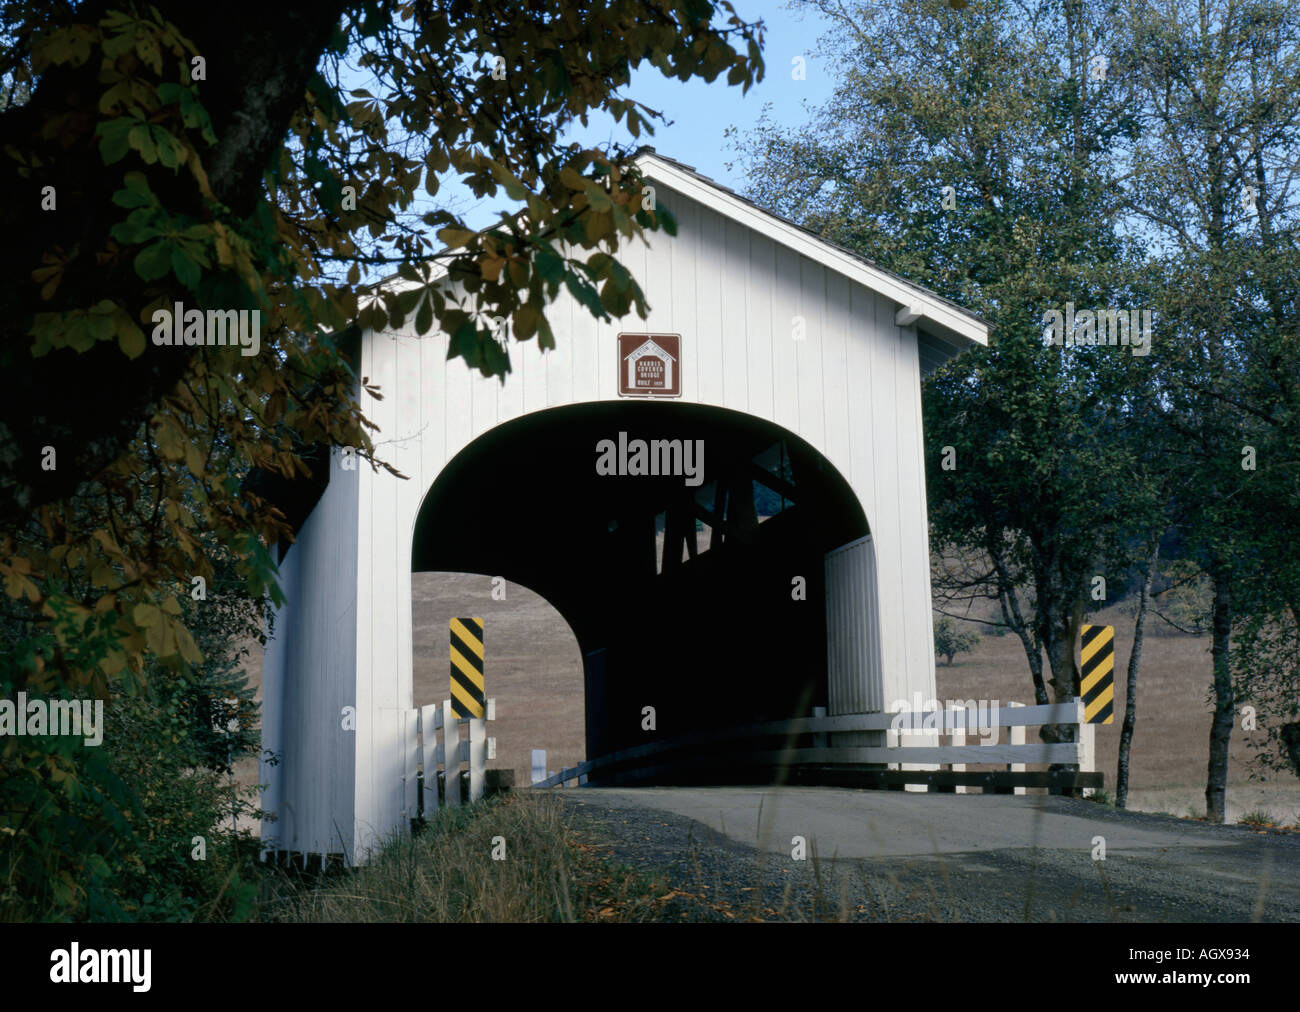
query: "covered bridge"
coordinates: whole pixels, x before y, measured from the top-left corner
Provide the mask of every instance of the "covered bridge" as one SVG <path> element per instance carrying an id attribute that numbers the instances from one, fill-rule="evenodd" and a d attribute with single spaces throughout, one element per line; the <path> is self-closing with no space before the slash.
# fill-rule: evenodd
<path id="1" fill-rule="evenodd" d="M 358 372 L 383 388 L 384 400 L 366 404 L 383 456 L 410 480 L 345 466 L 337 450 L 317 477 L 320 493 L 279 564 L 286 599 L 263 663 L 263 748 L 276 757 L 262 769 L 267 847 L 308 854 L 345 852 L 352 861 L 402 824 L 401 721 L 412 706 L 412 571 L 455 571 L 504 576 L 544 595 L 571 626 L 584 656 L 588 757 L 645 741 L 641 708 L 655 705 L 659 733 L 804 715 L 817 705 L 834 714 L 881 711 L 893 701 L 935 691 L 920 382 L 923 375 L 965 348 L 988 342 L 985 324 L 955 305 L 767 212 L 683 165 L 646 150 L 637 161 L 679 224 L 676 237 L 659 232 L 619 257 L 645 291 L 650 314 L 602 324 L 564 291 L 548 311 L 558 347 L 515 346 L 514 370 L 501 385 L 448 358 L 445 333 L 368 332 L 361 335 Z M 355 707 L 355 731 L 339 717 Z"/>

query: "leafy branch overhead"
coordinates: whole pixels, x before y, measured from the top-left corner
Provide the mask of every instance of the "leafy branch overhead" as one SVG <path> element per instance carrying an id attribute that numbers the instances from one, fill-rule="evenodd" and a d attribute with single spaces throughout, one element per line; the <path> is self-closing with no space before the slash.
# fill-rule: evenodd
<path id="1" fill-rule="evenodd" d="M 213 579 L 213 555 L 231 558 L 250 598 L 278 595 L 273 547 L 293 537 L 289 522 L 248 479 L 252 471 L 290 481 L 326 464 L 330 447 L 352 446 L 379 468 L 363 398 L 383 395 L 349 355 L 358 328 L 441 330 L 455 355 L 487 376 L 505 376 L 511 360 L 498 323 L 506 320 L 516 340 L 556 346 L 546 303 L 565 288 L 599 318 L 646 311 L 646 297 L 619 262 L 620 250 L 671 222 L 631 164 L 630 147 L 586 148 L 565 138 L 594 114 L 611 114 L 635 145 L 661 117 L 624 93 L 637 66 L 748 87 L 761 77 L 762 26 L 743 23 L 727 0 L 540 0 L 524 5 L 483 0 L 269 5 L 250 19 L 213 4 L 93 2 L 53 5 L 0 1 L 0 177 L 10 198 L 0 210 L 4 230 L 0 365 L 12 381 L 0 407 L 0 571 L 15 631 L 0 663 L 0 691 L 96 692 L 145 684 L 147 672 L 181 678 L 206 662 L 180 606 L 194 578 Z M 455 176 L 478 198 L 505 197 L 515 206 L 488 229 L 471 228 L 442 191 Z M 258 347 L 206 345 L 190 330 L 190 316 L 256 325 Z M 29 741 L 17 765 L 34 770 L 54 760 Z M 85 863 L 64 867 L 53 877 L 74 883 L 88 873 Z M 170 345 L 153 339 L 174 315 Z"/>
<path id="2" fill-rule="evenodd" d="M 10 319 L 29 336 L 36 356 L 65 348 L 90 358 L 73 366 L 63 355 L 46 367 L 112 379 L 115 433 L 104 433 L 104 412 L 42 412 L 40 433 L 24 431 L 22 404 L 3 414 L 21 443 L 19 456 L 0 476 L 0 507 L 12 513 L 52 500 L 111 462 L 199 351 L 151 348 L 143 340 L 156 311 L 183 297 L 196 308 L 261 309 L 275 350 L 312 378 L 339 358 L 328 337 L 352 324 L 398 327 L 410 316 L 422 335 L 435 325 L 452 335 L 452 352 L 488 375 L 502 375 L 510 364 L 488 321 L 509 319 L 517 339 L 554 343 L 543 303 L 563 284 L 598 316 L 645 310 L 644 295 L 616 261 L 619 244 L 669 222 L 656 208 L 624 155 L 560 143 L 568 127 L 603 109 L 637 138 L 656 116 L 620 91 L 643 61 L 679 78 L 720 75 L 747 88 L 760 72 L 758 34 L 723 3 L 622 0 L 576 13 L 567 3 L 540 3 L 523 12 L 493 4 L 413 5 L 278 15 L 248 31 L 210 13 L 178 11 L 173 24 L 158 13 L 110 12 L 31 32 L 29 58 L 12 67 L 13 88 L 30 93 L 30 101 L 6 110 L 9 171 L 20 193 L 53 186 L 57 212 L 21 201 L 7 223 L 32 239 L 7 251 L 11 274 L 32 280 L 9 297 Z M 480 198 L 503 193 L 523 209 L 480 233 L 447 208 L 410 218 L 414 202 L 435 197 L 452 171 Z M 65 435 L 78 467 L 42 472 L 25 449 Z M 372 301 L 362 267 L 393 270 L 413 288 L 386 288 Z M 347 420 L 336 442 L 364 442 L 357 415 L 341 398 L 330 415 Z M 439 259 L 468 302 L 447 299 L 429 281 Z M 278 379 L 290 401 L 303 399 L 305 385 Z M 230 379 L 245 384 L 254 365 L 237 362 Z M 258 82 L 257 69 L 274 55 L 277 73 Z M 99 344 L 113 344 L 139 367 L 120 362 Z M 108 408 L 108 396 L 86 388 L 89 403 Z M 10 342 L 10 365 L 19 365 L 23 344 Z M 345 87 L 363 76 L 375 90 Z M 85 166 L 105 166 L 88 180 Z M 64 112 L 70 89 L 77 106 Z"/>

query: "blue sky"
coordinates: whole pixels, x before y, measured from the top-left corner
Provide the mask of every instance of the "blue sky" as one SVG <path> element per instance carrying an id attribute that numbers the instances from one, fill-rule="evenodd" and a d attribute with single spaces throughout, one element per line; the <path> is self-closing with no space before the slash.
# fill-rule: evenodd
<path id="1" fill-rule="evenodd" d="M 661 153 L 682 162 L 738 191 L 746 189 L 740 166 L 729 172 L 725 165 L 737 157 L 723 134 L 730 125 L 744 131 L 756 125 L 765 104 L 770 104 L 774 121 L 793 126 L 807 119 L 803 103 L 818 107 L 830 96 L 834 82 L 821 62 L 810 55 L 818 38 L 825 31 L 825 22 L 810 10 L 789 11 L 786 3 L 775 0 L 732 0 L 740 17 L 747 22 L 765 21 L 764 61 L 767 69 L 764 80 L 742 96 L 741 87 L 727 85 L 724 74 L 710 84 L 696 78 L 686 82 L 664 78 L 656 69 L 645 67 L 634 73 L 627 95 L 664 114 L 672 125 L 659 124 L 653 137 L 640 138 Z M 632 140 L 626 130 L 607 116 L 592 117 L 588 128 L 577 127 L 569 136 L 584 144 Z M 466 193 L 466 219 L 471 228 L 484 228 L 496 220 L 498 210 L 506 205 L 503 199 L 476 201 Z M 806 80 L 792 80 L 792 59 L 804 56 Z M 442 191 L 443 198 L 457 191 L 451 184 Z"/>

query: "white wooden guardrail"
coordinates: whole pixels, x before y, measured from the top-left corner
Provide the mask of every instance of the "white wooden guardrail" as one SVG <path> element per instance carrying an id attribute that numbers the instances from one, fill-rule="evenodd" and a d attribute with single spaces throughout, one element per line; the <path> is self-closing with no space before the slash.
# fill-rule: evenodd
<path id="1" fill-rule="evenodd" d="M 404 770 L 402 787 L 406 819 L 414 819 L 422 812 L 427 817 L 439 808 L 438 771 L 443 772 L 445 803 L 452 806 L 461 804 L 461 763 L 468 765 L 468 802 L 483 798 L 486 776 L 486 761 L 496 759 L 496 738 L 487 736 L 487 722 L 496 719 L 495 698 L 487 698 L 484 718 L 457 718 L 449 700 L 404 712 Z"/>
<path id="2" fill-rule="evenodd" d="M 1086 724 L 1082 699 L 1067 703 L 1027 706 L 1014 703 L 1004 707 L 967 709 L 955 708 L 913 713 L 879 713 L 805 717 L 693 733 L 626 749 L 569 767 L 532 784 L 534 788 L 556 787 L 574 779 L 584 783 L 590 774 L 607 767 L 682 749 L 735 741 L 741 745 L 748 739 L 815 734 L 819 736 L 847 732 L 886 731 L 888 742 L 885 746 L 845 746 L 823 745 L 745 753 L 747 758 L 786 765 L 813 764 L 897 764 L 905 768 L 973 763 L 1006 765 L 1012 771 L 1022 771 L 1027 764 L 1077 764 L 1082 772 L 1094 771 L 1093 725 Z M 910 737 L 937 739 L 940 733 L 963 735 L 1002 726 L 1011 729 L 1010 744 L 911 744 Z M 1073 743 L 1024 743 L 1024 727 L 1049 724 L 1074 725 L 1080 729 Z M 643 774 L 674 768 L 673 764 L 639 768 Z M 915 731 L 894 730 L 899 722 Z"/>

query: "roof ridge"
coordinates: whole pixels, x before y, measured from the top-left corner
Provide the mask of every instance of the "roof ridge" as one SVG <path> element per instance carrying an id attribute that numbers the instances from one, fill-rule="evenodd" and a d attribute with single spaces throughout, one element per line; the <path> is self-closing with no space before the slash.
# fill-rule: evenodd
<path id="1" fill-rule="evenodd" d="M 767 217 L 796 229 L 827 247 L 854 259 L 876 271 L 887 276 L 923 296 L 940 303 L 987 328 L 988 324 L 984 318 L 949 298 L 885 267 L 859 252 L 828 239 L 819 233 L 796 221 L 762 206 L 744 195 L 679 161 L 656 151 L 652 146 L 644 145 L 633 154 L 634 162 L 647 155 L 670 166 L 686 172 L 704 184 L 720 192 L 728 194 Z"/>

